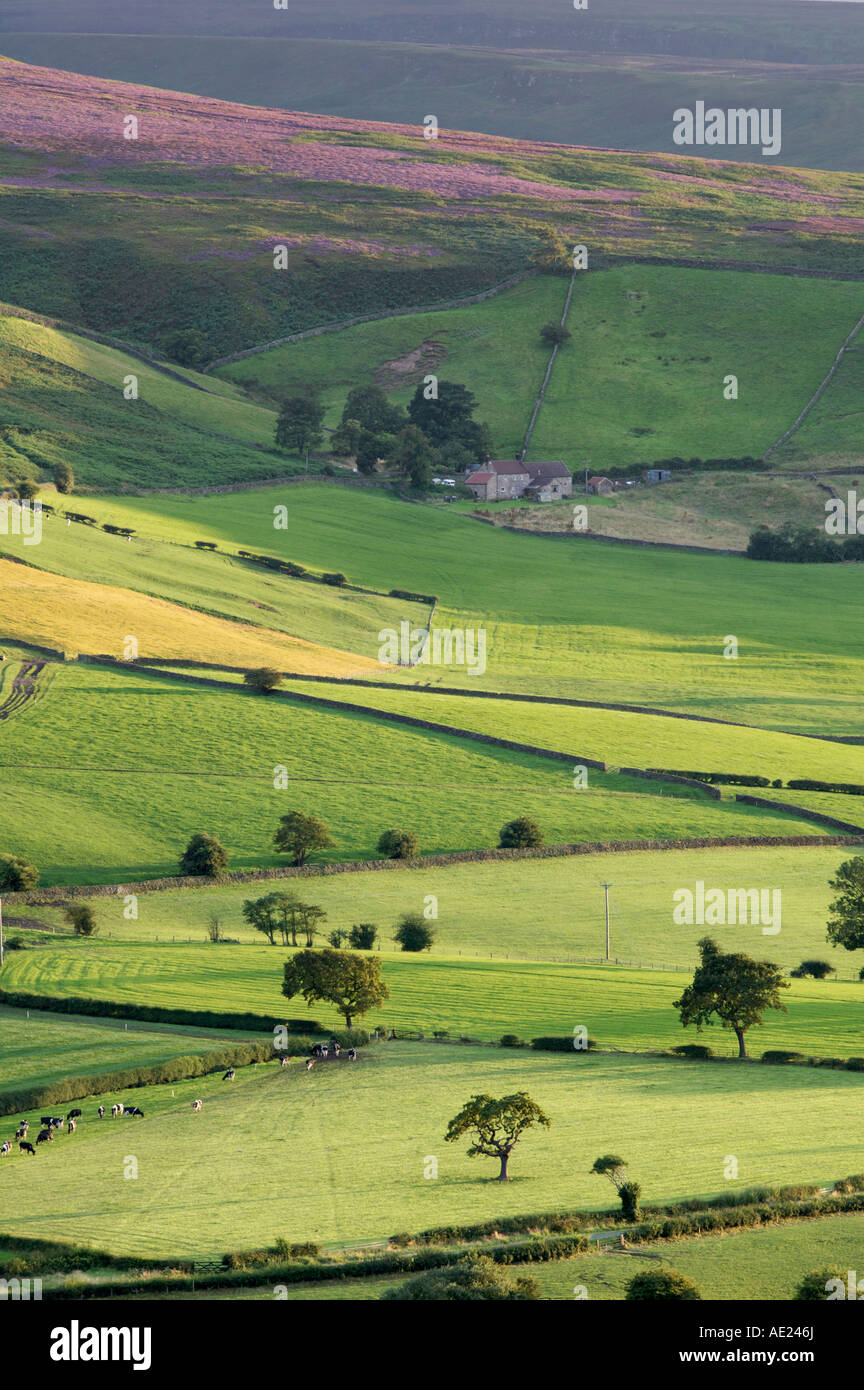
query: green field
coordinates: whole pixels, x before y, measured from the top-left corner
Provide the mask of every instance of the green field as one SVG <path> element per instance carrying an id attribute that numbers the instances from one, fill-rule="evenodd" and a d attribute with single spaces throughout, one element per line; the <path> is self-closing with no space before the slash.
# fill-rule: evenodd
<path id="1" fill-rule="evenodd" d="M 299 1061 L 286 1072 L 266 1064 L 240 1071 L 232 1086 L 212 1077 L 132 1093 L 145 1112 L 144 1120 L 89 1122 L 36 1160 L 51 1187 L 51 1211 L 45 1212 L 43 1185 L 16 1155 L 3 1170 L 7 1234 L 84 1241 L 118 1254 L 189 1257 L 272 1243 L 275 1236 L 329 1243 L 388 1236 L 396 1231 L 562 1207 L 601 1208 L 609 1196 L 587 1169 L 598 1152 L 624 1150 L 650 1202 L 717 1193 L 765 1183 L 830 1181 L 855 1168 L 860 1149 L 854 1131 L 861 1081 L 856 1075 L 753 1068 L 743 1076 L 739 1068 L 627 1058 L 534 1056 L 530 1059 L 476 1048 L 437 1046 L 431 1063 L 428 1046 L 387 1044 L 363 1052 L 358 1066 L 328 1064 L 307 1073 Z M 489 1163 L 467 1158 L 464 1145 L 443 1145 L 445 1123 L 473 1090 L 500 1092 L 525 1086 L 552 1118 L 552 1129 L 525 1137 L 513 1158 L 511 1183 L 501 1188 Z M 731 1152 L 740 1161 L 737 1181 L 724 1180 L 724 1163 Z M 130 1147 L 139 1164 L 136 1180 L 123 1179 Z M 438 1179 L 423 1179 L 429 1154 L 438 1159 Z M 676 1161 L 669 1166 L 669 1132 L 677 1135 Z M 211 1182 L 223 1192 L 218 1203 L 207 1192 Z M 197 1114 L 190 1105 L 196 1096 L 205 1102 Z"/>
<path id="2" fill-rule="evenodd" d="M 250 490 L 231 497 L 111 499 L 89 504 L 94 516 L 134 527 L 144 535 L 184 541 L 201 538 L 263 549 L 317 569 L 342 569 L 351 581 L 380 589 L 400 588 L 439 595 L 438 626 L 486 630 L 489 667 L 482 678 L 451 668 L 426 667 L 422 679 L 434 683 L 652 705 L 800 732 L 851 734 L 859 731 L 861 612 L 850 566 L 760 564 L 743 558 L 612 547 L 586 540 L 546 539 L 497 530 L 448 511 L 412 506 L 376 490 L 351 491 L 317 485 L 292 489 L 286 532 L 272 531 L 272 506 L 284 497 L 276 490 Z M 723 659 L 725 637 L 738 637 L 739 658 Z"/>
<path id="3" fill-rule="evenodd" d="M 63 510 L 104 515 L 94 499 L 60 499 L 50 494 L 59 515 L 43 514 L 43 537 L 39 547 L 24 544 L 24 536 L 0 533 L 0 554 L 73 579 L 122 587 L 198 610 L 281 631 L 341 651 L 352 651 L 376 662 L 380 645 L 377 634 L 382 628 L 397 627 L 403 618 L 420 627 L 428 620 L 429 606 L 391 599 L 381 594 L 360 593 L 272 573 L 230 554 L 221 555 L 143 536 L 126 539 L 83 524 L 65 524 Z M 292 493 L 287 488 L 278 494 L 289 507 Z M 206 655 L 216 661 L 215 650 Z"/>
<path id="4" fill-rule="evenodd" d="M 612 958 L 633 964 L 692 966 L 697 960 L 696 942 L 706 929 L 673 924 L 673 893 L 702 879 L 707 886 L 777 888 L 783 896 L 781 933 L 764 936 L 758 926 L 726 926 L 716 929 L 726 949 L 749 951 L 791 968 L 807 957 L 828 958 L 843 979 L 856 979 L 860 963 L 856 954 L 830 948 L 824 935 L 831 892 L 827 883 L 839 863 L 860 851 L 855 847 L 733 848 L 575 856 L 555 859 L 473 863 L 386 872 L 354 872 L 297 880 L 285 879 L 158 892 L 139 896 L 136 920 L 124 918 L 124 899 L 101 897 L 91 900 L 103 939 L 148 943 L 203 943 L 211 912 L 219 916 L 225 936 L 243 942 L 263 942 L 240 915 L 243 901 L 270 891 L 293 891 L 328 911 L 326 930 L 347 929 L 357 920 L 377 924 L 384 952 L 393 952 L 392 929 L 402 912 L 421 911 L 429 894 L 438 902 L 433 956 L 472 956 L 557 961 L 602 957 L 604 949 L 604 880 L 610 881 Z M 60 922 L 56 909 L 26 909 L 28 914 Z"/>
<path id="5" fill-rule="evenodd" d="M 661 1263 L 650 1268 L 675 1269 L 693 1279 L 705 1300 L 790 1301 L 802 1276 L 812 1268 L 859 1268 L 864 1240 L 864 1217 L 858 1213 L 771 1226 L 758 1230 L 731 1231 L 725 1234 L 644 1247 L 645 1255 L 660 1256 Z M 592 1254 L 510 1270 L 516 1276 L 523 1274 L 536 1279 L 545 1300 L 571 1301 L 586 1289 L 589 1301 L 623 1300 L 628 1281 L 649 1266 L 636 1245 L 632 1254 Z M 290 1301 L 368 1301 L 381 1298 L 385 1291 L 405 1281 L 388 1278 L 366 1278 L 281 1286 L 278 1299 Z M 186 1300 L 201 1298 L 214 1301 L 274 1300 L 278 1277 L 256 1288 L 211 1289 L 202 1294 L 174 1293 L 157 1297 Z"/>
<path id="6" fill-rule="evenodd" d="M 182 1055 L 195 1055 L 213 1051 L 225 1045 L 227 1035 L 214 1029 L 189 1029 L 161 1024 L 158 1030 L 136 1022 L 96 1021 L 78 1016 L 42 1014 L 0 1007 L 0 1049 L 3 1057 L 2 1090 L 16 1090 L 48 1084 L 64 1078 L 100 1074 L 159 1062 Z M 13 1120 L 9 1118 L 0 1122 L 6 1132 Z"/>
<path id="7" fill-rule="evenodd" d="M 665 1048 L 700 1040 L 693 1029 L 683 1031 L 673 1003 L 689 980 L 688 974 L 612 966 L 522 962 L 489 958 L 386 956 L 381 964 L 392 995 L 381 1010 L 366 1017 L 368 1026 L 392 1027 L 493 1040 L 510 1031 L 527 1039 L 545 1034 L 572 1035 L 575 1026 L 585 1026 L 602 1046 L 632 1050 Z M 46 947 L 16 954 L 3 969 L 3 988 L 47 996 L 88 998 L 169 1008 L 253 1011 L 278 1018 L 285 1014 L 280 982 L 287 949 L 267 946 L 152 945 L 116 944 L 98 940 L 76 947 Z M 749 1051 L 757 1056 L 765 1049 L 790 1048 L 812 1056 L 860 1056 L 864 1003 L 861 983 L 794 981 L 785 997 L 789 1014 L 767 1013 L 765 1024 L 750 1034 Z M 722 1054 L 733 1055 L 736 1043 L 730 1033 L 714 1027 L 701 1039 Z M 315 1004 L 309 1016 L 333 1027 L 340 1019 L 326 1005 Z M 754 956 L 772 958 L 771 937 L 751 946 Z"/>
<path id="8" fill-rule="evenodd" d="M 335 840 L 329 859 L 375 858 L 378 837 L 391 826 L 412 828 L 426 853 L 497 846 L 500 827 L 516 815 L 530 815 L 543 824 L 549 843 L 744 834 L 792 836 L 812 832 L 812 827 L 791 815 L 710 801 L 698 790 L 597 773 L 586 790 L 574 791 L 571 768 L 535 756 L 458 740 L 446 734 L 387 726 L 386 758 L 381 755 L 382 722 L 371 715 L 314 708 L 291 701 L 172 683 L 146 673 L 70 666 L 59 668 L 47 696 L 25 708 L 0 731 L 0 761 L 8 794 L 0 811 L 0 840 L 39 864 L 45 882 L 107 882 L 172 873 L 191 834 L 205 828 L 229 849 L 234 868 L 261 868 L 281 862 L 271 842 L 280 816 L 296 808 L 321 816 Z"/>
<path id="9" fill-rule="evenodd" d="M 859 295 L 855 284 L 781 276 L 632 265 L 580 276 L 567 321 L 574 338 L 560 353 L 531 444 L 530 459 L 562 459 L 573 472 L 590 459 L 592 471 L 648 464 L 657 458 L 759 456 L 789 428 L 827 372 L 844 338 L 860 316 Z M 272 396 L 281 388 L 313 384 L 324 391 L 334 425 L 350 388 L 375 381 L 391 390 L 395 401 L 404 405 L 427 370 L 470 387 L 478 399 L 478 417 L 490 422 L 496 458 L 509 458 L 521 443 L 549 356 L 538 334 L 542 324 L 560 319 L 566 282 L 545 276 L 480 305 L 436 314 L 408 315 L 277 348 L 220 369 L 219 375 Z M 816 448 L 796 451 L 799 463 L 851 441 L 846 425 L 833 442 L 830 429 L 823 428 Z M 731 372 L 739 377 L 739 399 L 724 400 L 724 377 Z M 409 359 L 423 349 L 419 367 Z"/>

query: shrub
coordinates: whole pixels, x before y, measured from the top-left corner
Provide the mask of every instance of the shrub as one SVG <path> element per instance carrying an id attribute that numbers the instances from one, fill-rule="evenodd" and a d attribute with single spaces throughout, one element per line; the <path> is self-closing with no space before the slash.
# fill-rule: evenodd
<path id="1" fill-rule="evenodd" d="M 763 1051 L 761 1061 L 768 1063 L 775 1063 L 779 1064 L 802 1060 L 804 1059 L 804 1054 L 796 1051 L 778 1049 Z"/>
<path id="2" fill-rule="evenodd" d="M 795 971 L 791 972 L 797 978 L 811 978 L 819 980 L 824 979 L 831 973 L 836 973 L 836 968 L 827 961 L 815 959 L 809 959 L 801 962 L 800 966 Z"/>
<path id="3" fill-rule="evenodd" d="M 217 878 L 227 869 L 229 861 L 228 853 L 216 837 L 200 832 L 192 836 L 179 862 L 179 871 L 182 876 L 205 876 Z"/>
<path id="4" fill-rule="evenodd" d="M 69 904 L 65 910 L 65 916 L 72 926 L 76 935 L 84 937 L 91 937 L 99 933 L 93 908 L 87 903 L 78 902 Z"/>
<path id="5" fill-rule="evenodd" d="M 493 1301 L 538 1300 L 540 1296 L 539 1286 L 534 1278 L 521 1277 L 514 1279 L 486 1255 L 469 1254 L 450 1267 L 430 1272 L 396 1286 L 382 1294 L 383 1300 L 398 1301 Z"/>
<path id="6" fill-rule="evenodd" d="M 434 929 L 430 926 L 429 922 L 418 913 L 405 913 L 399 919 L 393 939 L 398 942 L 403 952 L 418 952 L 431 949 L 435 936 Z"/>
<path id="7" fill-rule="evenodd" d="M 499 848 L 530 848 L 539 846 L 543 844 L 543 834 L 536 822 L 528 817 L 521 817 L 507 823 L 501 830 Z"/>
<path id="8" fill-rule="evenodd" d="M 432 596 L 399 589 L 390 589 L 389 596 L 419 603 L 432 605 L 437 604 L 438 600 L 436 596 Z"/>
<path id="9" fill-rule="evenodd" d="M 551 322 L 546 324 L 541 328 L 540 335 L 543 342 L 550 346 L 563 346 L 572 336 L 570 330 L 566 328 L 563 324 Z"/>
<path id="10" fill-rule="evenodd" d="M 805 1275 L 797 1287 L 793 1297 L 793 1301 L 828 1301 L 830 1292 L 836 1292 L 838 1287 L 835 1281 L 839 1281 L 840 1286 L 845 1292 L 847 1281 L 847 1271 L 835 1267 L 811 1271 Z"/>
<path id="11" fill-rule="evenodd" d="M 629 1301 L 652 1300 L 676 1300 L 693 1301 L 702 1299 L 694 1281 L 674 1270 L 650 1270 L 635 1275 L 629 1282 L 626 1288 L 625 1299 Z"/>
<path id="12" fill-rule="evenodd" d="M 196 548 L 214 551 L 217 549 L 217 543 L 210 541 L 199 541 L 194 542 Z"/>
<path id="13" fill-rule="evenodd" d="M 500 1046 L 511 1048 L 520 1048 L 526 1045 L 519 1035 L 512 1033 L 504 1033 L 500 1039 Z"/>
<path id="14" fill-rule="evenodd" d="M 352 926 L 348 935 L 348 942 L 350 947 L 355 950 L 370 950 L 374 948 L 377 935 L 377 927 L 370 923 L 360 923 Z"/>
<path id="15" fill-rule="evenodd" d="M 33 864 L 19 856 L 7 854 L 0 854 L 0 892 L 27 891 L 36 887 L 39 881 L 39 871 Z"/>
<path id="16" fill-rule="evenodd" d="M 74 474 L 68 464 L 62 462 L 57 464 L 54 470 L 54 481 L 56 489 L 60 493 L 67 494 L 73 491 L 75 484 Z"/>
<path id="17" fill-rule="evenodd" d="M 597 1046 L 597 1041 L 589 1036 L 586 1048 L 574 1048 L 574 1038 L 566 1036 L 562 1037 L 549 1035 L 532 1038 L 530 1045 L 534 1050 L 561 1052 L 577 1052 L 595 1050 Z"/>
<path id="18" fill-rule="evenodd" d="M 344 573 L 340 572 L 328 572 L 321 575 L 322 583 L 337 587 L 342 587 L 346 585 L 348 581 Z"/>
<path id="19" fill-rule="evenodd" d="M 641 1193 L 641 1187 L 639 1183 L 634 1181 L 629 1181 L 622 1184 L 619 1190 L 623 1217 L 629 1222 L 636 1222 L 639 1218 L 639 1200 Z"/>
<path id="20" fill-rule="evenodd" d="M 419 847 L 417 837 L 413 832 L 396 829 L 391 829 L 382 833 L 377 844 L 377 851 L 390 859 L 408 859 L 416 857 L 419 852 Z"/>
<path id="21" fill-rule="evenodd" d="M 270 667 L 261 667 L 248 670 L 244 673 L 243 680 L 246 686 L 265 695 L 280 685 L 283 679 L 282 672 L 276 668 Z"/>
<path id="22" fill-rule="evenodd" d="M 686 1044 L 673 1047 L 672 1052 L 683 1057 L 695 1059 L 703 1059 L 712 1058 L 714 1055 L 712 1048 L 706 1045 L 696 1044 Z"/>

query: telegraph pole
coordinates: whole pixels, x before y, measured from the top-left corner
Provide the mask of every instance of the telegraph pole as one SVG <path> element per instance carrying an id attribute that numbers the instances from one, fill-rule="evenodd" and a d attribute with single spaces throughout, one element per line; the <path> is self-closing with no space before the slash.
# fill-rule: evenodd
<path id="1" fill-rule="evenodd" d="M 4 955 L 3 944 L 3 933 L 2 910 L 2 899 L 0 899 L 0 967 L 2 967 Z"/>
<path id="2" fill-rule="evenodd" d="M 610 960 L 610 928 L 609 907 L 608 890 L 612 885 L 608 883 L 603 884 L 605 896 L 605 958 L 608 963 Z"/>

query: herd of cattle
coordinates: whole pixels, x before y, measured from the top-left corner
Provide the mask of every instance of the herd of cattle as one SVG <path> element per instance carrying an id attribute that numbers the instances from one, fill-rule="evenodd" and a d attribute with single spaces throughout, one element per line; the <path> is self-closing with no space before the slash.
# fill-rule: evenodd
<path id="1" fill-rule="evenodd" d="M 64 1117 L 41 1116 L 41 1127 L 36 1139 L 36 1145 L 53 1141 L 55 1133 L 62 1133 L 65 1125 L 67 1134 L 72 1135 L 75 1131 L 77 1122 L 82 1116 L 82 1109 L 74 1108 Z M 13 1140 L 4 1141 L 0 1146 L 0 1157 L 12 1152 L 14 1142 L 18 1143 L 19 1153 L 35 1156 L 35 1147 L 27 1138 L 30 1122 L 24 1118 L 19 1123 Z M 306 1059 L 306 1069 L 311 1070 L 317 1060 L 327 1060 L 331 1055 L 338 1061 L 344 1051 L 334 1038 L 327 1044 L 316 1044 L 312 1049 L 312 1056 Z M 111 1117 L 144 1117 L 144 1111 L 138 1106 L 118 1103 L 111 1106 Z M 345 1055 L 349 1061 L 357 1061 L 357 1050 L 350 1047 Z M 229 1067 L 223 1075 L 222 1080 L 234 1080 L 235 1068 Z M 100 1103 L 96 1113 L 100 1120 L 106 1115 L 106 1107 Z M 193 1103 L 193 1110 L 201 1110 L 203 1102 L 198 1098 Z M 280 1060 L 283 1067 L 292 1061 L 291 1057 L 285 1056 Z"/>
<path id="2" fill-rule="evenodd" d="M 77 1122 L 82 1116 L 82 1109 L 71 1109 L 65 1118 L 56 1116 L 42 1116 L 40 1122 L 42 1127 L 37 1135 L 36 1145 L 53 1141 L 55 1133 L 63 1133 L 64 1125 L 69 1136 L 75 1132 Z M 17 1141 L 20 1153 L 35 1156 L 35 1147 L 28 1141 L 29 1121 L 25 1119 L 20 1121 L 13 1140 L 6 1141 L 0 1144 L 0 1156 L 4 1156 L 12 1151 L 13 1143 Z M 143 1111 L 140 1107 L 116 1104 L 111 1107 L 111 1116 L 143 1117 Z M 96 1113 L 100 1119 L 106 1115 L 105 1105 L 100 1105 Z"/>

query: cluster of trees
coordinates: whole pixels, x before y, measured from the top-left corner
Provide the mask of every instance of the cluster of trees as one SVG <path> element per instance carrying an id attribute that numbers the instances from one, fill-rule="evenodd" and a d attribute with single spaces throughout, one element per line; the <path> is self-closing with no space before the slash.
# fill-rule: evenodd
<path id="1" fill-rule="evenodd" d="M 291 891 L 276 891 L 243 902 L 241 912 L 247 923 L 266 938 L 271 945 L 276 945 L 279 936 L 284 946 L 298 947 L 301 943 L 312 949 L 317 937 L 323 937 L 328 914 L 324 908 L 304 901 Z M 414 953 L 431 949 L 435 936 L 434 928 L 420 913 L 406 912 L 398 919 L 392 939 L 398 943 L 403 951 Z M 334 929 L 326 936 L 330 946 L 339 952 L 346 944 L 354 951 L 372 951 L 379 938 L 378 928 L 374 923 L 363 922 L 346 929 Z M 220 936 L 211 934 L 211 939 L 220 940 Z"/>
<path id="2" fill-rule="evenodd" d="M 488 453 L 491 437 L 488 426 L 473 419 L 478 401 L 468 389 L 459 383 L 438 381 L 433 384 L 419 384 L 406 411 L 392 404 L 383 389 L 374 385 L 355 387 L 348 395 L 339 425 L 332 434 L 330 445 L 332 454 L 355 459 L 359 473 L 372 475 L 382 468 L 393 469 L 419 490 L 428 486 L 435 471 L 460 472 L 474 466 Z M 289 396 L 282 404 L 276 428 L 276 446 L 304 454 L 319 446 L 324 438 L 325 406 L 318 394 L 309 391 Z"/>
<path id="3" fill-rule="evenodd" d="M 841 539 L 831 537 L 823 531 L 801 527 L 796 528 L 788 524 L 776 531 L 763 526 L 751 533 L 746 553 L 749 558 L 788 563 L 834 563 L 864 560 L 864 535 L 855 534 Z"/>

